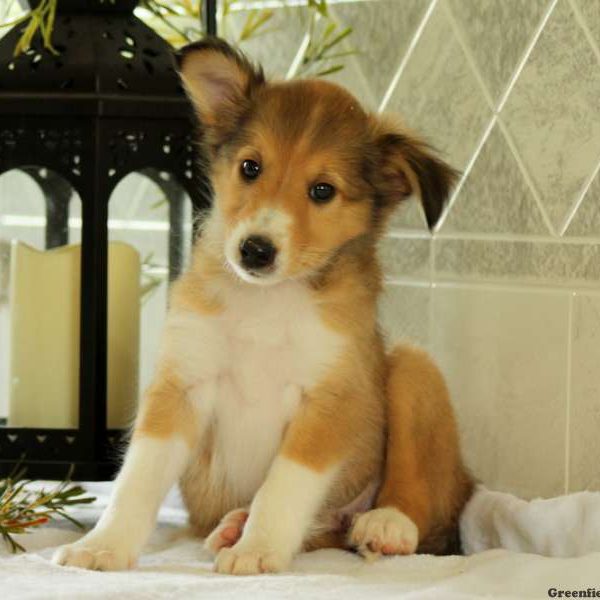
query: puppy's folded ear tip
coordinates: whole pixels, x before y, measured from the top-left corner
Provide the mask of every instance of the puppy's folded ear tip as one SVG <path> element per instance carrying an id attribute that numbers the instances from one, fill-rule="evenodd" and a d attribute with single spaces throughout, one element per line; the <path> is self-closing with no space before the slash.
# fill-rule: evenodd
<path id="1" fill-rule="evenodd" d="M 439 157 L 435 149 L 422 140 L 405 131 L 398 125 L 384 121 L 377 121 L 377 142 L 382 155 L 386 176 L 383 183 L 383 197 L 388 199 L 384 203 L 388 213 L 403 198 L 413 192 L 419 193 L 427 224 L 430 230 L 434 230 L 445 209 L 453 187 L 461 174 Z M 403 185 L 397 185 L 400 180 Z"/>
<path id="2" fill-rule="evenodd" d="M 428 173 L 420 179 L 421 193 L 421 199 L 428 227 L 430 231 L 434 231 L 440 219 L 447 208 L 450 196 L 453 189 L 460 176 L 460 172 L 451 167 L 444 162 L 438 159 L 433 159 L 428 166 Z"/>
<path id="3" fill-rule="evenodd" d="M 446 202 L 440 202 L 439 205 L 434 208 L 430 205 L 429 205 L 424 208 L 425 216 L 428 228 L 430 232 L 434 232 L 437 224 L 440 219 L 442 214 L 444 211 L 446 206 Z"/>
<path id="4" fill-rule="evenodd" d="M 428 226 L 431 232 L 433 231 L 447 207 L 452 190 L 460 178 L 461 173 L 446 163 L 436 158 L 429 165 L 429 177 L 421 181 L 422 191 L 421 189 L 422 202 Z"/>

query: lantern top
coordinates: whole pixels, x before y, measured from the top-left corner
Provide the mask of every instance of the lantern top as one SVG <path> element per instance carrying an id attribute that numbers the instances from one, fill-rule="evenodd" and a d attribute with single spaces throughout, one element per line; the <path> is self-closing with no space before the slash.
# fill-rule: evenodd
<path id="1" fill-rule="evenodd" d="M 138 0 L 58 0 L 57 5 L 57 12 L 59 13 L 113 13 L 117 12 L 126 13 L 131 13 L 138 4 Z M 30 0 L 29 4 L 32 8 L 36 8 L 41 2 L 41 0 Z"/>
<path id="2" fill-rule="evenodd" d="M 17 25 L 0 40 L 0 113 L 26 115 L 70 114 L 79 115 L 162 117 L 185 116 L 188 111 L 188 105 L 173 65 L 171 45 L 131 13 L 137 2 L 130 0 L 120 0 L 114 3 L 104 0 L 59 0 L 52 38 L 56 54 L 44 48 L 39 33 L 35 35 L 30 48 L 18 56 L 14 57 L 14 49 L 25 27 L 23 23 Z"/>

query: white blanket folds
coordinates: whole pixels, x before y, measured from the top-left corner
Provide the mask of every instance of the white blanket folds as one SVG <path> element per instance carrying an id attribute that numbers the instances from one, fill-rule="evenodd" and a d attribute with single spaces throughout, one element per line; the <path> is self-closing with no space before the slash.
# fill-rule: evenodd
<path id="1" fill-rule="evenodd" d="M 48 560 L 56 546 L 73 541 L 82 534 L 67 524 L 47 526 L 19 540 L 30 552 L 13 556 L 0 544 L 0 600 L 58 599 L 63 600 L 125 599 L 129 600 L 182 599 L 216 599 L 269 600 L 274 599 L 371 600 L 407 598 L 414 599 L 547 598 L 549 590 L 584 590 L 597 587 L 600 598 L 600 554 L 587 554 L 578 558 L 555 558 L 600 550 L 600 494 L 582 493 L 550 500 L 528 502 L 480 487 L 465 511 L 461 525 L 466 550 L 478 554 L 446 557 L 418 556 L 385 558 L 369 564 L 352 553 L 335 550 L 325 550 L 297 556 L 289 573 L 248 577 L 221 576 L 212 572 L 210 559 L 199 541 L 182 533 L 186 520 L 185 512 L 178 502 L 168 501 L 160 512 L 158 527 L 135 570 L 115 573 L 92 572 L 55 566 Z M 107 500 L 108 484 L 90 484 L 88 489 L 99 497 L 94 505 L 77 510 L 74 514 L 91 526 Z M 510 549 L 491 550 L 500 545 Z"/>

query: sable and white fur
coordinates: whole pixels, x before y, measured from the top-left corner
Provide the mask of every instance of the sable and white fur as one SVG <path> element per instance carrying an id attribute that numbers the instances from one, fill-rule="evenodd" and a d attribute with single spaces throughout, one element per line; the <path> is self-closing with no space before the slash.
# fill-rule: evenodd
<path id="1" fill-rule="evenodd" d="M 420 194 L 430 224 L 436 221 L 452 183 L 453 171 L 433 155 L 427 146 L 396 126 L 364 111 L 350 94 L 330 83 L 309 80 L 272 84 L 238 52 L 219 40 L 210 39 L 183 49 L 179 62 L 182 79 L 198 114 L 210 163 L 215 202 L 195 247 L 192 267 L 173 287 L 157 373 L 140 406 L 129 449 L 110 504 L 97 526 L 80 541 L 57 550 L 57 563 L 95 569 L 120 569 L 132 567 L 151 531 L 160 502 L 172 484 L 180 482 L 193 528 L 216 554 L 216 569 L 222 573 L 249 574 L 286 569 L 297 551 L 329 546 L 355 548 L 364 554 L 407 554 L 417 551 L 446 552 L 458 549 L 457 520 L 473 486 L 461 462 L 454 421 L 443 379 L 427 357 L 415 349 L 399 348 L 386 356 L 377 324 L 376 309 L 381 283 L 375 245 L 394 206 L 412 193 Z M 249 235 L 269 239 L 277 253 L 272 265 L 260 272 L 244 267 L 239 250 Z M 315 202 L 310 189 L 319 181 L 333 186 L 336 194 L 325 202 Z M 245 178 L 239 168 L 248 159 L 261 166 L 256 181 Z"/>

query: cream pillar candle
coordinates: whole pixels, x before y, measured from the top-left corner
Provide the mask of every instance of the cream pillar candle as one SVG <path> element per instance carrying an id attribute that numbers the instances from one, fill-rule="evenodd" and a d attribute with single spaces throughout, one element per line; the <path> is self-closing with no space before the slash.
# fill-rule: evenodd
<path id="1" fill-rule="evenodd" d="M 80 248 L 76 246 L 65 246 L 43 253 L 21 242 L 12 242 L 9 293 L 10 327 L 9 379 L 9 408 L 8 425 L 14 427 L 35 427 L 68 428 L 77 427 L 78 415 L 80 266 Z"/>
<path id="2" fill-rule="evenodd" d="M 120 242 L 110 242 L 108 255 L 108 380 L 107 384 L 108 402 L 108 428 L 121 428 L 130 425 L 134 416 L 138 398 L 139 374 L 139 350 L 141 297 L 140 274 L 141 266 L 139 253 L 130 245 Z"/>
<path id="3" fill-rule="evenodd" d="M 10 320 L 10 380 L 8 425 L 14 427 L 78 428 L 80 284 L 80 263 L 81 247 L 77 245 L 66 246 L 47 251 L 39 251 L 16 241 L 12 246 L 9 292 Z M 130 245 L 112 242 L 109 246 L 108 403 L 108 427 L 124 427 L 137 398 L 138 361 L 139 351 L 140 263 L 138 253 Z"/>
<path id="4" fill-rule="evenodd" d="M 10 241 L 0 238 L 0 425 L 5 424 L 8 414 L 8 403 L 9 381 L 8 367 L 9 345 L 9 335 L 10 325 L 8 303 L 8 291 L 10 255 Z"/>

